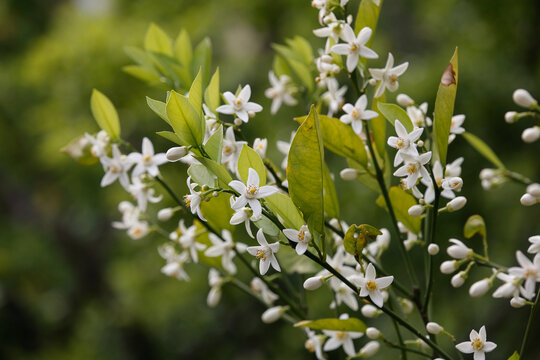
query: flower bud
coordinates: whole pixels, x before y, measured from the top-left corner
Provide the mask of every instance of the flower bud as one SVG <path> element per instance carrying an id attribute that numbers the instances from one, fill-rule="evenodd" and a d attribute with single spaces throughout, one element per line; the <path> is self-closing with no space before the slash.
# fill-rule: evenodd
<path id="1" fill-rule="evenodd" d="M 414 101 L 412 98 L 405 94 L 398 94 L 396 100 L 398 104 L 404 107 L 406 107 L 414 105 Z"/>
<path id="2" fill-rule="evenodd" d="M 536 204 L 537 201 L 535 197 L 532 195 L 528 193 L 525 193 L 520 199 L 521 204 L 525 206 L 531 206 L 535 204 Z"/>
<path id="3" fill-rule="evenodd" d="M 428 322 L 426 326 L 426 331 L 434 335 L 438 335 L 439 334 L 444 330 L 442 326 L 441 327 L 438 323 L 432 322 Z"/>
<path id="4" fill-rule="evenodd" d="M 311 277 L 305 280 L 303 284 L 304 289 L 309 290 L 315 290 L 321 287 L 321 286 L 324 282 L 323 278 L 320 276 L 314 276 L 316 277 Z"/>
<path id="5" fill-rule="evenodd" d="M 467 201 L 466 197 L 462 196 L 458 196 L 450 201 L 449 203 L 448 201 L 447 207 L 450 212 L 456 211 L 461 209 L 466 205 Z"/>
<path id="6" fill-rule="evenodd" d="M 417 142 L 417 146 L 420 148 L 422 148 L 424 145 L 424 141 L 420 140 Z"/>
<path id="7" fill-rule="evenodd" d="M 523 131 L 521 136 L 523 141 L 526 143 L 530 143 L 534 142 L 540 138 L 540 127 L 538 126 L 534 126 L 530 128 L 528 128 Z"/>
<path id="8" fill-rule="evenodd" d="M 433 256 L 437 255 L 439 252 L 439 246 L 437 244 L 431 243 L 433 244 L 429 244 L 428 249 L 427 248 L 429 254 Z"/>
<path id="9" fill-rule="evenodd" d="M 235 118 L 233 123 L 235 124 L 233 125 L 240 126 L 241 126 L 243 122 L 240 118 Z"/>
<path id="10" fill-rule="evenodd" d="M 381 333 L 380 332 L 377 328 L 373 327 L 368 327 L 366 330 L 366 334 L 369 339 L 373 339 L 374 340 L 380 337 Z"/>
<path id="11" fill-rule="evenodd" d="M 486 278 L 476 282 L 470 287 L 469 292 L 470 296 L 473 297 L 479 297 L 484 295 L 489 290 L 491 286 L 490 282 L 488 278 Z"/>
<path id="12" fill-rule="evenodd" d="M 514 91 L 513 95 L 513 99 L 516 104 L 521 107 L 529 109 L 537 105 L 537 102 L 526 89 L 518 89 Z"/>
<path id="13" fill-rule="evenodd" d="M 359 354 L 359 356 L 365 358 L 373 356 L 378 350 L 379 350 L 380 346 L 379 342 L 375 341 L 370 341 L 360 349 Z"/>
<path id="14" fill-rule="evenodd" d="M 183 147 L 174 147 L 169 149 L 166 154 L 166 157 L 168 161 L 173 162 L 180 160 L 182 158 L 187 155 L 187 150 L 185 146 L 181 146 Z"/>
<path id="15" fill-rule="evenodd" d="M 362 307 L 361 310 L 362 315 L 367 318 L 374 318 L 378 316 L 383 312 L 375 307 L 375 306 L 367 304 Z"/>
<path id="16" fill-rule="evenodd" d="M 378 83 L 377 82 L 375 79 L 372 78 L 368 81 L 369 85 L 374 86 Z"/>
<path id="17" fill-rule="evenodd" d="M 526 305 L 526 300 L 518 296 L 517 297 L 513 297 L 510 301 L 510 305 L 515 308 L 520 308 Z"/>
<path id="18" fill-rule="evenodd" d="M 526 191 L 530 194 L 536 198 L 540 198 L 540 184 L 538 183 L 534 183 L 527 186 Z"/>
<path id="19" fill-rule="evenodd" d="M 451 280 L 451 285 L 455 288 L 461 287 L 464 283 L 467 277 L 467 275 L 464 271 L 460 271 L 460 272 L 453 276 Z"/>
<path id="20" fill-rule="evenodd" d="M 268 324 L 276 321 L 279 320 L 284 313 L 285 311 L 284 307 L 280 306 L 276 306 L 268 309 L 262 314 L 261 318 L 263 322 Z"/>
<path id="21" fill-rule="evenodd" d="M 410 314 L 414 309 L 414 305 L 412 301 L 408 299 L 399 297 L 401 298 L 398 298 L 399 303 L 402 309 L 404 314 Z"/>
<path id="22" fill-rule="evenodd" d="M 510 111 L 506 112 L 504 117 L 506 122 L 510 124 L 511 123 L 513 123 L 517 121 L 517 112 L 513 111 Z"/>
<path id="23" fill-rule="evenodd" d="M 174 213 L 173 209 L 171 208 L 166 208 L 159 210 L 157 216 L 158 220 L 163 222 L 169 220 L 172 216 Z"/>
<path id="24" fill-rule="evenodd" d="M 423 213 L 424 209 L 424 207 L 420 205 L 416 204 L 418 205 L 414 205 L 409 208 L 408 211 L 409 216 L 414 217 L 418 217 Z"/>
<path id="25" fill-rule="evenodd" d="M 219 302 L 220 301 L 222 292 L 220 287 L 212 287 L 209 292 L 207 298 L 207 303 L 209 307 L 216 307 Z"/>
<path id="26" fill-rule="evenodd" d="M 450 274 L 456 271 L 457 269 L 457 261 L 455 260 L 448 260 L 441 263 L 440 268 L 441 273 L 446 274 Z"/>
<path id="27" fill-rule="evenodd" d="M 496 176 L 496 169 L 486 168 L 481 170 L 479 176 L 481 180 L 489 180 Z"/>
<path id="28" fill-rule="evenodd" d="M 358 177 L 358 173 L 357 170 L 350 168 L 346 168 L 340 171 L 340 176 L 342 179 L 347 181 L 356 179 Z"/>
<path id="29" fill-rule="evenodd" d="M 381 294 L 383 298 L 383 302 L 387 302 L 389 298 L 389 292 L 387 290 L 383 290 L 382 289 Z"/>
<path id="30" fill-rule="evenodd" d="M 447 250 L 448 255 L 455 259 L 464 259 L 468 257 L 471 252 L 471 248 L 470 250 L 465 244 L 460 241 L 456 239 L 450 239 L 449 241 L 453 243 L 453 245 L 449 246 Z"/>

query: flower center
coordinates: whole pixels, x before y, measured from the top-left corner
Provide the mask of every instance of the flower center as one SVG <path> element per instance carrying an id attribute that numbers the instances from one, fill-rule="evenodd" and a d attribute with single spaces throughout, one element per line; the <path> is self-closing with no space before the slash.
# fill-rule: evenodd
<path id="1" fill-rule="evenodd" d="M 109 171 L 114 174 L 118 173 L 119 172 L 119 168 L 114 165 L 112 165 L 109 167 Z"/>
<path id="2" fill-rule="evenodd" d="M 345 332 L 338 332 L 337 334 L 337 338 L 341 340 L 345 337 L 346 333 L 345 335 Z"/>
<path id="3" fill-rule="evenodd" d="M 359 48 L 357 44 L 356 43 L 352 43 L 351 46 L 350 50 L 352 51 L 350 52 L 356 52 Z"/>
<path id="4" fill-rule="evenodd" d="M 313 342 L 310 340 L 306 340 L 305 344 L 305 348 L 310 352 L 315 352 L 315 348 Z"/>
<path id="5" fill-rule="evenodd" d="M 266 255 L 267 255 L 265 250 L 262 250 L 260 249 L 256 251 L 256 255 L 255 255 L 258 259 L 263 261 L 266 260 Z"/>
<path id="6" fill-rule="evenodd" d="M 145 155 L 143 158 L 144 162 L 148 163 L 151 162 L 152 158 L 150 155 Z"/>
<path id="7" fill-rule="evenodd" d="M 305 238 L 305 232 L 304 230 L 300 230 L 298 234 L 298 241 L 300 242 L 304 242 Z"/>
<path id="8" fill-rule="evenodd" d="M 252 185 L 248 185 L 246 191 L 246 196 L 249 198 L 254 198 L 257 194 L 259 190 L 260 189 L 256 186 Z"/>
<path id="9" fill-rule="evenodd" d="M 407 173 L 411 175 L 416 173 L 418 169 L 417 170 L 417 165 L 414 163 L 408 163 L 406 169 Z"/>
<path id="10" fill-rule="evenodd" d="M 404 139 L 400 137 L 397 142 L 397 147 L 401 149 L 401 148 L 405 148 L 409 147 L 410 143 L 408 139 Z"/>
<path id="11" fill-rule="evenodd" d="M 538 276 L 538 271 L 536 269 L 532 269 L 530 268 L 525 271 L 524 276 L 526 278 L 532 277 L 533 278 L 537 278 Z"/>
<path id="12" fill-rule="evenodd" d="M 225 146 L 224 148 L 224 152 L 226 155 L 230 155 L 233 151 L 233 149 L 229 146 Z"/>
<path id="13" fill-rule="evenodd" d="M 378 287 L 376 283 L 374 281 L 370 280 L 366 283 L 366 287 L 369 291 L 373 291 L 378 289 Z"/>
<path id="14" fill-rule="evenodd" d="M 397 82 L 398 80 L 398 76 L 397 76 L 393 74 L 394 75 L 390 75 L 389 78 L 390 83 L 393 84 Z"/>
<path id="15" fill-rule="evenodd" d="M 351 112 L 351 116 L 356 119 L 359 118 L 360 114 L 360 113 L 355 107 Z"/>
<path id="16" fill-rule="evenodd" d="M 191 200 L 188 195 L 185 195 L 184 198 L 184 202 L 185 202 L 187 207 L 190 207 L 191 205 Z"/>
<path id="17" fill-rule="evenodd" d="M 480 351 L 484 346 L 484 345 L 481 339 L 479 338 L 475 338 L 471 343 L 471 345 L 475 351 Z"/>
<path id="18" fill-rule="evenodd" d="M 243 107 L 243 100 L 239 98 L 236 98 L 233 103 L 234 108 L 237 110 L 241 110 Z"/>

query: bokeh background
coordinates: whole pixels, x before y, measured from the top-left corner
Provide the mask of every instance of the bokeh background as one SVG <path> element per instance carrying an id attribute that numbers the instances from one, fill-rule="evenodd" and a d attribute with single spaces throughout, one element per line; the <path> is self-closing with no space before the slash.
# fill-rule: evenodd
<path id="1" fill-rule="evenodd" d="M 119 110 L 124 136 L 138 146 L 143 136 L 164 129 L 163 124 L 146 106 L 144 97 L 162 98 L 164 94 L 121 72 L 121 67 L 131 63 L 122 48 L 127 45 L 141 46 L 149 22 L 156 22 L 174 36 L 185 27 L 195 43 L 208 35 L 214 44 L 213 64 L 220 64 L 223 91 L 250 82 L 255 100 L 269 109 L 270 102 L 263 95 L 273 55 L 270 45 L 299 33 L 315 46 L 322 47 L 324 42 L 310 33 L 317 25 L 317 14 L 308 1 L 222 0 L 1 0 L 0 9 L 0 359 L 231 359 L 312 358 L 303 348 L 304 334 L 284 324 L 262 325 L 259 318 L 264 308 L 237 290 L 226 288 L 221 304 L 213 310 L 206 307 L 207 273 L 203 267 L 189 266 L 192 281 L 186 284 L 159 274 L 162 263 L 155 248 L 165 240 L 151 236 L 135 242 L 109 225 L 117 216 L 116 204 L 126 197 L 115 187 L 100 189 L 101 167 L 83 167 L 58 150 L 81 133 L 98 131 L 88 108 L 91 89 L 98 88 L 110 97 Z M 409 71 L 400 79 L 400 90 L 418 100 L 433 103 L 440 76 L 455 46 L 459 45 L 459 83 L 456 113 L 466 113 L 465 128 L 486 140 L 510 169 L 540 180 L 539 143 L 525 145 L 520 138 L 521 131 L 533 123 L 529 119 L 510 126 L 503 121 L 504 111 L 517 109 L 511 100 L 512 91 L 520 86 L 540 97 L 540 3 L 536 0 L 507 1 L 491 0 L 402 1 L 385 2 L 373 48 L 381 55 L 391 50 L 398 62 L 410 61 Z M 465 156 L 463 194 L 470 200 L 465 210 L 441 219 L 438 238 L 443 244 L 448 237 L 462 237 L 462 227 L 467 217 L 478 212 L 487 220 L 491 257 L 496 261 L 510 266 L 515 263 L 515 249 L 526 249 L 528 236 L 540 233 L 540 208 L 523 208 L 518 201 L 525 187 L 510 183 L 488 192 L 481 189 L 477 173 L 490 164 L 459 138 L 450 147 L 449 159 Z M 500 345 L 493 358 L 502 359 L 518 348 L 528 310 L 512 310 L 506 301 L 468 298 L 466 288 L 451 290 L 448 276 L 437 275 L 434 316 L 461 340 L 467 340 L 469 330 L 487 324 L 489 338 Z M 389 226 L 384 213 L 373 205 L 375 194 L 338 178 L 336 182 L 344 219 L 351 223 L 369 223 L 378 227 Z M 287 140 L 296 126 L 291 117 L 304 114 L 302 107 L 281 110 L 276 116 L 259 116 L 245 128 L 249 137 L 268 137 L 270 157 L 278 164 L 281 158 L 274 145 L 277 139 Z M 176 189 L 185 191 L 184 178 L 180 170 L 165 169 Z M 310 299 L 323 314 L 326 295 L 314 293 Z M 345 161 L 329 156 L 334 173 L 345 167 Z M 169 144 L 153 135 L 156 148 L 164 152 Z M 490 274 L 482 268 L 471 275 L 474 281 Z M 540 357 L 540 343 L 532 341 L 531 352 Z M 540 327 L 536 322 L 533 340 L 540 337 Z M 389 263 L 397 254 L 391 252 L 384 257 Z M 471 246 L 481 248 L 478 239 L 471 240 Z M 383 65 L 386 55 L 372 65 Z"/>

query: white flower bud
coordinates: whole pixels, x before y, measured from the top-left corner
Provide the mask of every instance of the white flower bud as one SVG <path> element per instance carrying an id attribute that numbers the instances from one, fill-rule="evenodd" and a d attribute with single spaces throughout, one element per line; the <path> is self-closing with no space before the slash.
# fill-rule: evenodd
<path id="1" fill-rule="evenodd" d="M 389 292 L 386 290 L 385 290 L 381 291 L 381 293 L 383 298 L 383 302 L 387 302 L 389 298 Z"/>
<path id="2" fill-rule="evenodd" d="M 462 196 L 459 196 L 455 198 L 448 202 L 447 206 L 449 211 L 451 212 L 456 211 L 461 209 L 466 205 L 467 201 L 466 197 Z"/>
<path id="3" fill-rule="evenodd" d="M 323 278 L 320 276 L 314 276 L 316 277 L 311 277 L 305 280 L 303 284 L 304 289 L 309 290 L 315 290 L 321 287 L 321 286 L 324 282 Z"/>
<path id="4" fill-rule="evenodd" d="M 374 340 L 380 337 L 381 333 L 380 332 L 377 328 L 373 327 L 368 327 L 366 330 L 366 334 L 368 338 Z"/>
<path id="5" fill-rule="evenodd" d="M 279 320 L 285 311 L 285 309 L 281 306 L 276 306 L 268 309 L 262 314 L 261 318 L 263 322 L 268 324 L 276 321 Z"/>
<path id="6" fill-rule="evenodd" d="M 479 297 L 484 295 L 489 290 L 491 286 L 490 282 L 488 278 L 486 278 L 476 282 L 470 287 L 469 292 L 470 296 L 473 297 Z"/>
<path id="7" fill-rule="evenodd" d="M 370 341 L 360 349 L 359 354 L 359 356 L 365 358 L 373 356 L 378 350 L 379 350 L 380 346 L 379 342 L 375 341 Z"/>
<path id="8" fill-rule="evenodd" d="M 356 179 L 358 177 L 358 173 L 356 169 L 348 168 L 346 168 L 340 171 L 340 177 L 344 180 L 348 181 Z"/>
<path id="9" fill-rule="evenodd" d="M 440 268 L 441 273 L 446 274 L 450 274 L 456 271 L 457 269 L 457 261 L 455 260 L 448 260 L 441 263 Z"/>
<path id="10" fill-rule="evenodd" d="M 513 99 L 516 104 L 521 107 L 529 109 L 537 105 L 537 102 L 531 95 L 527 90 L 522 89 L 518 89 L 514 91 L 513 95 Z"/>
<path id="11" fill-rule="evenodd" d="M 526 300 L 518 296 L 517 297 L 513 297 L 510 301 L 510 305 L 515 308 L 520 308 L 526 305 Z"/>
<path id="12" fill-rule="evenodd" d="M 417 146 L 421 148 L 424 146 L 424 141 L 420 140 L 417 142 Z"/>
<path id="13" fill-rule="evenodd" d="M 166 157 L 168 161 L 173 162 L 177 161 L 186 156 L 188 152 L 185 146 L 181 146 L 183 147 L 174 147 L 169 149 L 166 154 Z"/>
<path id="14" fill-rule="evenodd" d="M 508 123 L 512 123 L 516 122 L 517 118 L 517 112 L 513 111 L 510 111 L 506 112 L 504 117 L 506 122 Z"/>
<path id="15" fill-rule="evenodd" d="M 433 256 L 438 254 L 440 249 L 439 250 L 439 246 L 437 244 L 431 243 L 433 244 L 429 244 L 428 249 L 427 249 L 429 254 Z"/>
<path id="16" fill-rule="evenodd" d="M 423 213 L 424 209 L 424 207 L 420 205 L 416 204 L 418 205 L 414 205 L 409 208 L 408 211 L 409 216 L 414 217 L 418 217 Z"/>
<path id="17" fill-rule="evenodd" d="M 209 307 L 216 307 L 219 302 L 220 301 L 222 292 L 220 287 L 212 287 L 209 292 L 207 298 L 207 303 Z"/>
<path id="18" fill-rule="evenodd" d="M 534 142 L 540 138 L 540 127 L 538 126 L 534 126 L 530 128 L 528 128 L 523 131 L 521 136 L 523 141 L 526 143 L 530 143 Z"/>
<path id="19" fill-rule="evenodd" d="M 235 124 L 233 125 L 240 126 L 241 126 L 243 122 L 240 118 L 235 118 L 233 122 Z"/>
<path id="20" fill-rule="evenodd" d="M 481 180 L 489 180 L 496 176 L 496 169 L 486 168 L 481 170 L 479 176 Z"/>
<path id="21" fill-rule="evenodd" d="M 442 326 L 441 327 L 438 323 L 432 322 L 428 322 L 426 326 L 426 331 L 434 335 L 438 335 L 439 334 L 444 330 Z"/>
<path id="22" fill-rule="evenodd" d="M 460 241 L 456 239 L 450 239 L 449 241 L 454 244 L 447 248 L 447 251 L 448 255 L 455 259 L 465 259 L 471 254 L 472 250 L 468 248 L 465 244 Z"/>
<path id="23" fill-rule="evenodd" d="M 410 314 L 414 309 L 414 305 L 412 301 L 408 299 L 404 298 L 398 298 L 399 303 L 402 309 L 404 314 Z"/>
<path id="24" fill-rule="evenodd" d="M 362 315 L 367 318 L 374 318 L 378 316 L 382 313 L 381 310 L 377 309 L 375 306 L 367 304 L 362 307 L 361 310 Z"/>
<path id="25" fill-rule="evenodd" d="M 254 111 L 248 111 L 248 114 L 249 118 L 254 118 L 256 114 Z"/>
<path id="26" fill-rule="evenodd" d="M 169 220 L 172 216 L 174 213 L 173 209 L 171 208 L 166 208 L 159 210 L 157 216 L 158 220 L 163 222 Z"/>
<path id="27" fill-rule="evenodd" d="M 332 227 L 336 228 L 340 228 L 340 224 L 338 219 L 334 218 L 333 218 L 331 219 L 330 219 L 329 223 Z"/>
<path id="28" fill-rule="evenodd" d="M 464 283 L 467 277 L 467 275 L 464 271 L 460 271 L 460 272 L 453 276 L 451 280 L 451 285 L 455 288 L 461 287 Z"/>
<path id="29" fill-rule="evenodd" d="M 368 81 L 369 85 L 374 86 L 378 83 L 377 82 L 375 79 L 372 78 Z"/>
<path id="30" fill-rule="evenodd" d="M 540 184 L 538 183 L 535 183 L 528 185 L 526 189 L 527 192 L 536 198 L 540 198 Z"/>
<path id="31" fill-rule="evenodd" d="M 405 94 L 398 94 L 396 100 L 398 104 L 404 107 L 406 107 L 414 105 L 414 101 L 412 98 Z"/>
<path id="32" fill-rule="evenodd" d="M 528 193 L 525 193 L 520 199 L 521 204 L 525 206 L 531 206 L 535 204 L 536 204 L 537 201 L 535 197 L 532 195 Z"/>
<path id="33" fill-rule="evenodd" d="M 128 201 L 121 201 L 118 206 L 118 210 L 122 213 L 126 212 L 132 209 L 133 208 L 133 204 L 132 204 Z"/>

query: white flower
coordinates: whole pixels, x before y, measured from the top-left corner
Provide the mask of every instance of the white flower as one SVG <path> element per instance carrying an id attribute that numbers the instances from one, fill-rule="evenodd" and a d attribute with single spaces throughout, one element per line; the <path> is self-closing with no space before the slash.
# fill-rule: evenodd
<path id="1" fill-rule="evenodd" d="M 276 187 L 267 185 L 259 187 L 259 175 L 253 168 L 249 168 L 249 172 L 247 182 L 245 184 L 238 180 L 234 180 L 229 183 L 230 187 L 237 191 L 240 195 L 230 207 L 234 210 L 238 210 L 242 208 L 248 203 L 253 211 L 253 216 L 257 218 L 261 216 L 262 212 L 262 207 L 259 201 L 263 198 L 275 194 L 278 190 Z"/>
<path id="2" fill-rule="evenodd" d="M 296 251 L 299 256 L 305 253 L 311 240 L 311 235 L 307 226 L 303 225 L 299 230 L 291 229 L 284 229 L 283 234 L 290 240 L 298 243 L 296 247 Z"/>
<path id="3" fill-rule="evenodd" d="M 378 86 L 373 97 L 377 98 L 381 96 L 385 91 L 387 89 L 392 92 L 396 91 L 399 87 L 398 78 L 400 76 L 407 70 L 408 66 L 408 61 L 402 64 L 395 67 L 393 67 L 394 61 L 393 55 L 389 52 L 387 62 L 384 69 L 369 69 L 370 73 L 374 80 L 380 81 Z"/>
<path id="4" fill-rule="evenodd" d="M 407 107 L 406 111 L 415 129 L 418 128 L 425 127 L 426 123 L 429 125 L 431 124 L 431 120 L 426 115 L 428 103 L 422 103 L 419 107 L 411 106 Z"/>
<path id="5" fill-rule="evenodd" d="M 217 112 L 225 114 L 234 114 L 244 122 L 247 123 L 249 120 L 248 112 L 260 112 L 263 108 L 258 104 L 249 101 L 251 94 L 251 89 L 249 85 L 245 85 L 237 96 L 236 96 L 231 92 L 228 91 L 222 94 L 227 104 L 219 106 L 216 110 Z"/>
<path id="6" fill-rule="evenodd" d="M 532 254 L 536 254 L 540 253 L 540 235 L 536 235 L 528 238 L 528 240 L 531 244 L 529 247 L 527 251 Z"/>
<path id="7" fill-rule="evenodd" d="M 128 190 L 130 193 L 137 201 L 139 209 L 143 212 L 146 211 L 147 205 L 148 202 L 153 203 L 157 203 L 163 199 L 161 195 L 155 197 L 155 190 L 146 182 L 142 181 L 140 177 L 133 177 L 133 183 L 128 186 Z"/>
<path id="8" fill-rule="evenodd" d="M 396 170 L 393 175 L 400 177 L 407 176 L 405 183 L 407 188 L 411 188 L 415 185 L 418 180 L 420 176 L 424 178 L 429 178 L 429 174 L 424 165 L 430 161 L 432 153 L 430 151 L 420 155 L 417 157 L 409 155 L 404 153 L 400 155 L 406 163 L 404 165 Z"/>
<path id="9" fill-rule="evenodd" d="M 329 338 L 324 345 L 323 350 L 326 351 L 331 351 L 336 349 L 342 347 L 346 354 L 350 356 L 354 356 L 356 352 L 355 352 L 353 340 L 362 337 L 364 334 L 361 332 L 354 332 L 336 331 L 322 330 Z M 346 314 L 342 314 L 339 319 L 348 319 L 349 316 Z"/>
<path id="10" fill-rule="evenodd" d="M 459 157 L 451 163 L 447 164 L 445 168 L 445 177 L 459 177 L 461 174 L 461 164 L 463 163 L 464 159 L 463 157 Z"/>
<path id="11" fill-rule="evenodd" d="M 201 220 L 206 221 L 201 211 L 200 206 L 202 200 L 201 193 L 193 190 L 199 185 L 195 183 L 191 183 L 191 176 L 189 176 L 187 180 L 187 184 L 191 194 L 184 196 L 184 201 L 187 207 L 189 207 L 192 213 L 193 214 L 197 214 Z"/>
<path id="12" fill-rule="evenodd" d="M 365 26 L 356 37 L 354 31 L 349 24 L 344 24 L 341 37 L 348 44 L 339 44 L 332 46 L 331 51 L 340 55 L 347 55 L 346 65 L 348 72 L 352 73 L 358 65 L 359 55 L 367 59 L 375 59 L 379 57 L 374 51 L 364 45 L 369 41 L 373 30 Z"/>
<path id="13" fill-rule="evenodd" d="M 129 156 L 130 160 L 136 165 L 132 173 L 132 177 L 137 177 L 141 175 L 146 172 L 151 176 L 154 177 L 158 176 L 159 172 L 158 166 L 168 162 L 167 158 L 165 153 L 161 153 L 155 154 L 152 142 L 148 138 L 144 137 L 142 143 L 142 153 L 132 152 Z"/>
<path id="14" fill-rule="evenodd" d="M 127 190 L 129 185 L 129 180 L 127 172 L 131 167 L 133 163 L 127 155 L 121 154 L 119 149 L 117 145 L 113 143 L 112 148 L 112 158 L 105 156 L 101 157 L 101 162 L 103 166 L 106 173 L 102 179 L 101 184 L 102 187 L 108 186 L 118 179 L 121 185 Z"/>
<path id="15" fill-rule="evenodd" d="M 256 138 L 253 143 L 253 149 L 259 154 L 261 158 L 264 158 L 266 156 L 267 144 L 268 142 L 266 138 Z"/>
<path id="16" fill-rule="evenodd" d="M 336 16 L 332 13 L 331 13 L 323 19 L 327 26 L 325 27 L 313 30 L 313 34 L 318 37 L 325 38 L 332 38 L 334 41 L 334 43 L 337 43 L 342 35 L 343 31 L 343 25 L 346 23 L 342 20 L 337 20 Z"/>
<path id="17" fill-rule="evenodd" d="M 236 267 L 233 261 L 235 254 L 235 246 L 238 250 L 239 244 L 235 244 L 232 239 L 231 233 L 227 230 L 222 230 L 222 237 L 224 240 L 212 233 L 209 234 L 209 238 L 212 244 L 212 246 L 205 250 L 204 255 L 208 257 L 215 257 L 222 256 L 222 266 L 228 273 L 232 274 L 236 274 Z"/>
<path id="18" fill-rule="evenodd" d="M 137 240 L 147 235 L 150 231 L 149 224 L 145 221 L 137 221 L 128 229 L 127 233 L 130 238 L 134 240 Z"/>
<path id="19" fill-rule="evenodd" d="M 495 298 L 499 298 L 503 297 L 506 298 L 519 296 L 520 286 L 520 278 L 515 276 L 510 275 L 505 273 L 498 273 L 496 277 L 505 283 L 498 287 L 492 295 Z"/>
<path id="20" fill-rule="evenodd" d="M 272 99 L 271 114 L 275 114 L 279 109 L 283 103 L 284 103 L 290 106 L 293 106 L 297 104 L 297 100 L 291 95 L 290 89 L 287 88 L 287 84 L 290 82 L 290 78 L 286 75 L 281 75 L 278 79 L 272 70 L 269 73 L 269 80 L 272 87 L 265 91 L 265 95 L 267 98 Z"/>
<path id="21" fill-rule="evenodd" d="M 161 257 L 167 261 L 167 264 L 161 268 L 161 272 L 166 275 L 181 280 L 189 281 L 190 279 L 188 275 L 184 269 L 184 265 L 189 259 L 189 254 L 185 252 L 178 254 L 171 245 L 165 245 L 158 248 L 158 251 Z"/>
<path id="22" fill-rule="evenodd" d="M 535 293 L 536 282 L 540 282 L 540 254 L 537 254 L 532 262 L 520 251 L 516 251 L 516 257 L 520 267 L 511 267 L 509 270 L 509 274 L 520 278 L 525 279 L 524 288 L 529 300 Z"/>
<path id="23" fill-rule="evenodd" d="M 223 139 L 222 156 L 222 163 L 227 164 L 229 169 L 234 173 L 237 169 L 237 162 L 242 148 L 245 143 L 247 146 L 247 142 L 243 141 L 236 141 L 233 128 L 229 127 L 226 131 Z"/>
<path id="24" fill-rule="evenodd" d="M 459 115 L 454 115 L 451 120 L 450 134 L 449 137 L 448 143 L 450 143 L 455 139 L 456 135 L 465 132 L 465 129 L 461 126 L 465 120 L 465 115 L 461 114 Z"/>
<path id="25" fill-rule="evenodd" d="M 257 277 L 255 277 L 250 281 L 250 286 L 254 293 L 260 295 L 264 303 L 270 306 L 280 297 L 272 292 L 269 288 L 264 281 Z"/>
<path id="26" fill-rule="evenodd" d="M 244 223 L 247 232 L 250 237 L 253 238 L 252 231 L 250 225 L 250 220 L 252 220 L 253 210 L 248 207 L 243 207 L 235 211 L 233 215 L 230 220 L 230 225 L 236 225 Z M 230 200 L 231 206 L 233 205 L 236 200 L 235 196 L 231 196 Z"/>
<path id="27" fill-rule="evenodd" d="M 181 219 L 178 226 L 180 230 L 181 235 L 178 240 L 178 241 L 183 248 L 190 253 L 192 261 L 196 264 L 198 261 L 198 256 L 197 252 L 206 249 L 206 245 L 197 242 L 197 228 L 194 224 L 188 228 L 185 227 L 184 221 L 185 220 Z"/>
<path id="28" fill-rule="evenodd" d="M 334 291 L 335 295 L 335 300 L 330 304 L 330 308 L 333 309 L 340 305 L 341 303 L 345 303 L 351 310 L 358 311 L 358 303 L 356 293 L 345 284 L 341 283 Z"/>
<path id="29" fill-rule="evenodd" d="M 339 88 L 339 82 L 334 78 L 328 78 L 327 81 L 327 85 L 328 91 L 322 94 L 322 98 L 328 105 L 329 110 L 328 111 L 328 116 L 333 116 L 341 107 L 344 102 L 344 96 L 347 90 L 347 86 L 342 86 L 344 87 Z"/>
<path id="30" fill-rule="evenodd" d="M 90 151 L 93 156 L 99 158 L 105 157 L 107 154 L 107 148 L 110 142 L 110 138 L 106 131 L 102 130 L 97 133 L 95 137 L 85 133 L 85 137 L 88 141 L 92 145 Z"/>
<path id="31" fill-rule="evenodd" d="M 140 210 L 138 207 L 127 201 L 123 201 L 118 204 L 118 209 L 122 214 L 122 222 L 117 221 L 113 222 L 112 226 L 117 229 L 128 229 L 132 226 L 139 221 L 140 214 Z"/>
<path id="32" fill-rule="evenodd" d="M 403 160 L 400 154 L 407 154 L 415 156 L 418 156 L 418 152 L 416 142 L 420 137 L 423 131 L 423 128 L 419 128 L 415 129 L 409 133 L 407 131 L 400 121 L 396 119 L 395 122 L 395 130 L 398 137 L 390 136 L 387 141 L 388 145 L 398 150 L 395 156 L 394 162 L 394 166 L 399 165 Z"/>
<path id="33" fill-rule="evenodd" d="M 216 269 L 212 268 L 209 271 L 208 278 L 209 284 L 211 288 L 208 294 L 207 299 L 207 303 L 209 307 L 215 307 L 219 302 L 221 298 L 222 293 L 221 288 L 224 282 L 224 280 Z"/>
<path id="34" fill-rule="evenodd" d="M 327 81 L 332 78 L 338 73 L 340 72 L 340 68 L 334 61 L 333 57 L 327 54 L 322 54 L 321 56 L 315 59 L 316 68 L 320 75 L 316 78 L 316 80 L 321 88 L 327 87 Z"/>
<path id="35" fill-rule="evenodd" d="M 360 287 L 361 287 L 359 296 L 364 297 L 369 296 L 375 305 L 382 307 L 384 302 L 383 297 L 381 290 L 389 286 L 393 282 L 394 276 L 387 276 L 380 278 L 376 279 L 376 272 L 374 266 L 370 263 L 366 269 L 365 277 L 359 279 Z"/>
<path id="36" fill-rule="evenodd" d="M 322 351 L 322 336 L 317 334 L 313 331 L 306 329 L 306 334 L 308 338 L 305 343 L 305 347 L 309 352 L 314 353 L 315 353 L 317 359 L 320 360 L 324 360 L 325 358 Z"/>
<path id="37" fill-rule="evenodd" d="M 274 254 L 279 250 L 279 242 L 277 242 L 270 244 L 266 241 L 263 231 L 260 228 L 256 236 L 258 242 L 260 246 L 251 246 L 247 248 L 247 252 L 260 260 L 259 264 L 259 268 L 261 275 L 265 275 L 271 265 L 277 271 L 281 271 L 279 264 Z"/>
<path id="38" fill-rule="evenodd" d="M 451 238 L 453 239 L 449 239 L 449 242 L 453 243 L 454 245 L 449 246 L 447 250 L 448 255 L 455 259 L 464 259 L 466 258 L 473 253 L 473 250 L 467 247 L 464 243 L 457 239 Z"/>
<path id="39" fill-rule="evenodd" d="M 290 140 L 288 143 L 284 141 L 278 140 L 277 143 L 277 147 L 280 152 L 285 155 L 285 156 L 281 164 L 282 169 L 286 169 L 287 167 L 288 154 L 289 152 L 292 141 L 295 135 L 295 132 L 292 132 L 291 135 Z"/>
<path id="40" fill-rule="evenodd" d="M 345 104 L 342 109 L 347 113 L 339 118 L 343 123 L 347 124 L 351 124 L 354 131 L 357 135 L 360 135 L 362 131 L 362 120 L 368 120 L 377 117 L 378 113 L 374 111 L 370 110 L 366 110 L 368 100 L 366 95 L 362 95 L 356 102 L 354 106 L 351 104 Z"/>
<path id="41" fill-rule="evenodd" d="M 470 334 L 470 341 L 459 343 L 456 347 L 460 352 L 465 353 L 474 353 L 474 360 L 485 360 L 485 353 L 493 351 L 497 346 L 496 344 L 492 342 L 486 341 L 486 333 L 485 326 L 482 326 L 478 332 L 472 330 Z"/>

